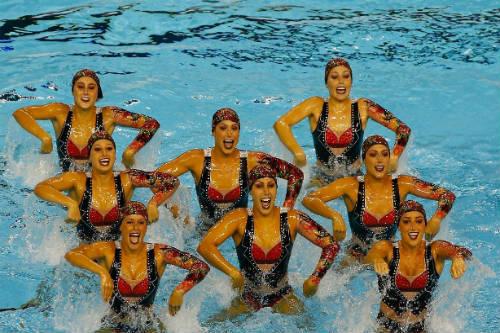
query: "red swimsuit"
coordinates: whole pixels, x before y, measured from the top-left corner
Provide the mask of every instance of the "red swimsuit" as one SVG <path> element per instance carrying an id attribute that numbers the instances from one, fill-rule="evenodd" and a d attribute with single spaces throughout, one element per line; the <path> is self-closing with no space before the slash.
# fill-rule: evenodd
<path id="1" fill-rule="evenodd" d="M 240 198 L 241 192 L 240 188 L 239 186 L 235 188 L 228 192 L 224 195 L 214 188 L 209 185 L 207 192 L 208 198 L 214 202 L 217 203 L 231 203 L 236 201 Z"/>
<path id="2" fill-rule="evenodd" d="M 365 210 L 363 214 L 363 220 L 364 224 L 368 227 L 380 227 L 389 226 L 393 225 L 395 220 L 396 220 L 396 216 L 397 212 L 394 209 L 388 213 L 384 216 L 382 218 L 378 219 L 367 211 Z"/>
<path id="3" fill-rule="evenodd" d="M 403 275 L 399 273 L 396 274 L 395 279 L 396 284 L 397 288 L 403 292 L 416 292 L 420 291 L 426 287 L 428 282 L 429 274 L 427 269 L 416 277 L 411 282 Z"/>
<path id="4" fill-rule="evenodd" d="M 93 208 L 91 208 L 89 214 L 90 222 L 95 226 L 104 226 L 111 225 L 116 222 L 119 218 L 120 216 L 119 207 L 115 206 L 107 212 L 104 216 L 97 210 Z"/>
<path id="5" fill-rule="evenodd" d="M 325 141 L 328 145 L 329 146 L 333 148 L 344 148 L 348 146 L 352 141 L 354 137 L 352 129 L 352 127 L 349 128 L 343 133 L 338 137 L 337 136 L 331 129 L 327 127 L 325 133 Z"/>
<path id="6" fill-rule="evenodd" d="M 147 294 L 149 286 L 149 280 L 147 277 L 140 282 L 132 288 L 122 277 L 118 277 L 118 290 L 123 297 L 141 297 Z"/>
<path id="7" fill-rule="evenodd" d="M 278 244 L 277 244 L 271 249 L 266 253 L 255 243 L 252 244 L 252 254 L 254 261 L 258 264 L 273 264 L 279 260 L 281 256 L 282 249 L 282 245 L 280 241 Z"/>

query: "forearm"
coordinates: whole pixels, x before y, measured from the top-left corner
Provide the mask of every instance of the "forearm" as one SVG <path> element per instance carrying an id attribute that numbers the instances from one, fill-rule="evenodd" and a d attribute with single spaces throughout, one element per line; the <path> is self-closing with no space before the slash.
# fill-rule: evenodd
<path id="1" fill-rule="evenodd" d="M 294 136 L 292 131 L 291 126 L 280 120 L 277 120 L 274 125 L 274 129 L 280 140 L 285 146 L 288 150 L 294 154 L 297 154 L 303 152 L 302 147 L 298 143 Z"/>
<path id="2" fill-rule="evenodd" d="M 439 256 L 445 259 L 453 260 L 452 259 L 460 257 L 464 259 L 468 259 L 472 256 L 472 252 L 468 249 L 464 247 L 453 244 L 447 241 L 440 240 L 433 243 L 433 246 L 436 250 Z"/>
<path id="3" fill-rule="evenodd" d="M 440 219 L 441 220 L 448 214 L 452 207 L 456 197 L 455 196 L 452 192 L 443 188 L 441 188 L 441 189 L 438 200 L 438 207 L 434 215 L 436 217 Z"/>
<path id="4" fill-rule="evenodd" d="M 130 127 L 134 128 L 139 129 L 139 132 L 135 139 L 130 143 L 127 149 L 131 149 L 135 152 L 139 151 L 143 146 L 151 140 L 160 126 L 159 122 L 155 119 L 151 117 L 144 115 L 136 113 L 131 112 L 117 107 L 113 107 L 114 120 L 115 124 L 122 126 Z"/>
<path id="5" fill-rule="evenodd" d="M 83 254 L 75 251 L 69 251 L 65 256 L 65 258 L 71 265 L 87 270 L 96 274 L 101 275 L 106 273 L 106 269 L 93 260 L 92 260 Z"/>
<path id="6" fill-rule="evenodd" d="M 231 277 L 235 276 L 239 274 L 239 270 L 225 259 L 215 245 L 200 244 L 198 248 L 198 253 L 211 265 L 222 272 Z"/>
<path id="7" fill-rule="evenodd" d="M 393 115 L 390 111 L 371 101 L 368 101 L 368 113 L 369 117 L 389 129 L 395 132 L 396 136 L 395 144 L 393 150 L 393 155 L 400 156 L 404 150 L 408 142 L 411 133 L 411 129 L 402 121 Z"/>
<path id="8" fill-rule="evenodd" d="M 189 272 L 185 279 L 176 286 L 175 290 L 186 293 L 205 278 L 210 269 L 206 263 L 190 254 L 166 245 L 159 246 L 164 256 L 165 263 L 174 265 L 184 269 L 189 270 Z"/>
<path id="9" fill-rule="evenodd" d="M 325 275 L 327 271 L 331 266 L 340 248 L 337 242 L 334 241 L 332 236 L 320 225 L 313 220 L 305 213 L 299 212 L 298 216 L 300 220 L 298 226 L 298 232 L 304 237 L 317 246 L 322 248 L 322 253 L 314 271 L 311 276 L 315 283 L 319 283 L 320 279 Z"/>
<path id="10" fill-rule="evenodd" d="M 303 172 L 299 168 L 294 165 L 283 160 L 269 155 L 264 153 L 259 153 L 258 159 L 260 163 L 265 163 L 272 167 L 276 172 L 277 176 L 283 179 L 287 179 L 287 190 L 285 199 L 284 206 L 292 209 L 298 196 L 303 182 Z"/>
<path id="11" fill-rule="evenodd" d="M 327 205 L 324 201 L 319 198 L 310 196 L 306 196 L 302 202 L 304 206 L 312 212 L 326 218 L 333 219 L 341 218 L 340 213 L 335 210 Z"/>
<path id="12" fill-rule="evenodd" d="M 16 110 L 13 114 L 14 119 L 18 122 L 21 127 L 34 136 L 41 140 L 46 136 L 50 136 L 37 122 L 24 108 Z"/>
<path id="13" fill-rule="evenodd" d="M 40 198 L 47 201 L 59 204 L 65 207 L 68 207 L 73 204 L 79 204 L 75 200 L 70 197 L 65 195 L 56 189 L 49 185 L 39 184 L 34 188 L 34 193 Z"/>
<path id="14" fill-rule="evenodd" d="M 154 194 L 151 199 L 151 201 L 156 203 L 157 206 L 161 205 L 164 202 L 172 195 L 179 186 L 179 182 L 178 178 L 169 174 L 157 171 L 149 172 L 144 171 L 135 169 L 132 169 L 127 172 L 134 187 L 149 187 Z"/>

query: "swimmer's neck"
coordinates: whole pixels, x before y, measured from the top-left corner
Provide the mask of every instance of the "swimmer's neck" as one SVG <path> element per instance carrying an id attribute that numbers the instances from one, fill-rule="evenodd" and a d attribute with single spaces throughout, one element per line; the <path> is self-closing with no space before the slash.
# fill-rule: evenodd
<path id="1" fill-rule="evenodd" d="M 350 109 L 352 102 L 351 98 L 347 98 L 343 100 L 339 100 L 334 98 L 335 97 L 330 96 L 328 101 L 329 105 L 329 112 L 343 112 Z"/>
<path id="2" fill-rule="evenodd" d="M 84 115 L 91 114 L 95 113 L 96 109 L 96 106 L 94 105 L 90 107 L 85 109 L 80 107 L 76 104 L 74 104 L 73 107 L 73 113 L 80 115 Z"/>
<path id="3" fill-rule="evenodd" d="M 145 251 L 146 245 L 147 244 L 143 242 L 138 248 L 134 249 L 130 249 L 124 241 L 122 239 L 121 244 L 121 248 L 122 252 L 122 256 L 123 254 L 131 256 L 137 256 L 141 254 Z"/>
<path id="4" fill-rule="evenodd" d="M 268 214 L 265 215 L 260 212 L 259 210 L 254 207 L 252 209 L 252 213 L 254 217 L 254 222 L 258 219 L 259 221 L 263 220 L 268 221 L 272 220 L 275 218 L 276 212 L 278 212 L 280 211 L 279 207 L 275 206 L 274 206 L 272 211 Z"/>
<path id="5" fill-rule="evenodd" d="M 364 175 L 364 178 L 365 184 L 369 184 L 371 188 L 384 188 L 390 182 L 388 181 L 392 181 L 392 176 L 388 175 L 387 175 L 382 178 L 378 178 L 373 176 L 368 173 Z"/>
<path id="6" fill-rule="evenodd" d="M 213 159 L 222 160 L 226 159 L 230 159 L 239 158 L 240 154 L 239 150 L 236 148 L 229 154 L 224 153 L 221 149 L 216 146 L 212 149 L 212 153 L 211 154 Z"/>
<path id="7" fill-rule="evenodd" d="M 102 184 L 112 182 L 114 182 L 113 171 L 111 170 L 103 172 L 97 171 L 99 170 L 92 169 L 92 182 L 96 184 Z"/>
<path id="8" fill-rule="evenodd" d="M 405 254 L 409 254 L 411 256 L 416 256 L 421 250 L 423 245 L 424 246 L 425 246 L 425 242 L 421 242 L 415 245 L 408 244 L 403 241 L 399 241 L 399 245 L 400 251 L 400 253 L 402 249 Z"/>

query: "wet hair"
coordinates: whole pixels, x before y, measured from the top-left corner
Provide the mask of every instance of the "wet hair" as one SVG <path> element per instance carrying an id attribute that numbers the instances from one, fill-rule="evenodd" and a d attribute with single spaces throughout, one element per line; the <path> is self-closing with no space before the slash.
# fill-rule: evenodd
<path id="1" fill-rule="evenodd" d="M 265 178 L 273 178 L 275 182 L 276 186 L 277 184 L 277 174 L 275 170 L 268 165 L 266 164 L 260 164 L 256 166 L 249 172 L 248 180 L 249 184 L 249 188 L 251 189 L 253 185 L 258 179 Z"/>
<path id="2" fill-rule="evenodd" d="M 352 79 L 352 70 L 349 64 L 346 59 L 340 58 L 332 58 L 332 59 L 328 61 L 325 67 L 325 73 L 324 77 L 325 83 L 326 84 L 328 80 L 328 76 L 331 70 L 336 67 L 341 66 L 347 67 L 349 71 L 351 76 L 351 81 Z"/>
<path id="3" fill-rule="evenodd" d="M 89 153 L 89 155 L 92 148 L 92 147 L 95 143 L 96 142 L 100 140 L 106 140 L 110 141 L 113 145 L 113 146 L 116 150 L 116 145 L 114 140 L 110 134 L 105 131 L 97 131 L 92 134 L 88 141 L 87 146 Z"/>
<path id="4" fill-rule="evenodd" d="M 402 203 L 399 208 L 398 213 L 398 217 L 397 221 L 399 226 L 399 224 L 400 220 L 405 213 L 413 211 L 419 212 L 423 215 L 425 223 L 426 225 L 427 223 L 426 213 L 422 204 L 412 200 L 407 200 Z"/>
<path id="5" fill-rule="evenodd" d="M 103 98 L 103 95 L 100 83 L 100 81 L 96 73 L 96 72 L 93 71 L 89 69 L 82 69 L 80 70 L 74 74 L 72 81 L 72 90 L 73 90 L 77 80 L 83 77 L 89 77 L 93 79 L 96 83 L 98 87 L 98 95 L 97 99 L 99 100 L 99 99 Z"/>
<path id="6" fill-rule="evenodd" d="M 365 139 L 362 146 L 362 159 L 364 160 L 366 156 L 367 151 L 373 146 L 378 144 L 383 145 L 389 149 L 389 146 L 387 140 L 383 137 L 379 135 L 372 135 Z"/>
<path id="7" fill-rule="evenodd" d="M 222 108 L 217 110 L 214 114 L 212 118 L 212 132 L 214 131 L 216 126 L 222 121 L 225 120 L 229 120 L 234 122 L 237 123 L 237 124 L 240 129 L 240 122 L 237 112 L 230 108 Z"/>
<path id="8" fill-rule="evenodd" d="M 122 222 L 124 218 L 130 215 L 139 215 L 145 218 L 146 221 L 150 221 L 148 219 L 147 209 L 146 207 L 143 203 L 136 201 L 128 201 L 120 210 L 120 219 Z"/>

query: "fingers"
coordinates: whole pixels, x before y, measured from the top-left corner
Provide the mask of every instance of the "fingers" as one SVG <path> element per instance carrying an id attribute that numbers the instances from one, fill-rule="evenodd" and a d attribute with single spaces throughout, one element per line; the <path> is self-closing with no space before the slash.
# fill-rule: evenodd
<path id="1" fill-rule="evenodd" d="M 379 274 L 380 275 L 387 275 L 389 272 L 389 268 L 386 262 L 377 262 L 374 264 L 374 268 L 375 272 Z"/>
<path id="2" fill-rule="evenodd" d="M 452 261 L 451 271 L 451 275 L 454 279 L 458 279 L 459 278 L 465 273 L 466 267 L 465 261 L 461 258 L 457 258 Z"/>
<path id="3" fill-rule="evenodd" d="M 180 306 L 173 305 L 169 304 L 169 313 L 171 316 L 175 316 L 180 309 Z"/>
<path id="4" fill-rule="evenodd" d="M 334 222 L 333 229 L 334 237 L 336 241 L 342 241 L 346 236 L 346 227 L 344 223 L 343 222 L 335 221 Z"/>
<path id="5" fill-rule="evenodd" d="M 104 277 L 106 278 L 102 278 L 101 287 L 101 291 L 102 297 L 105 302 L 108 302 L 111 298 L 113 290 L 113 284 L 110 278 L 108 277 Z"/>

